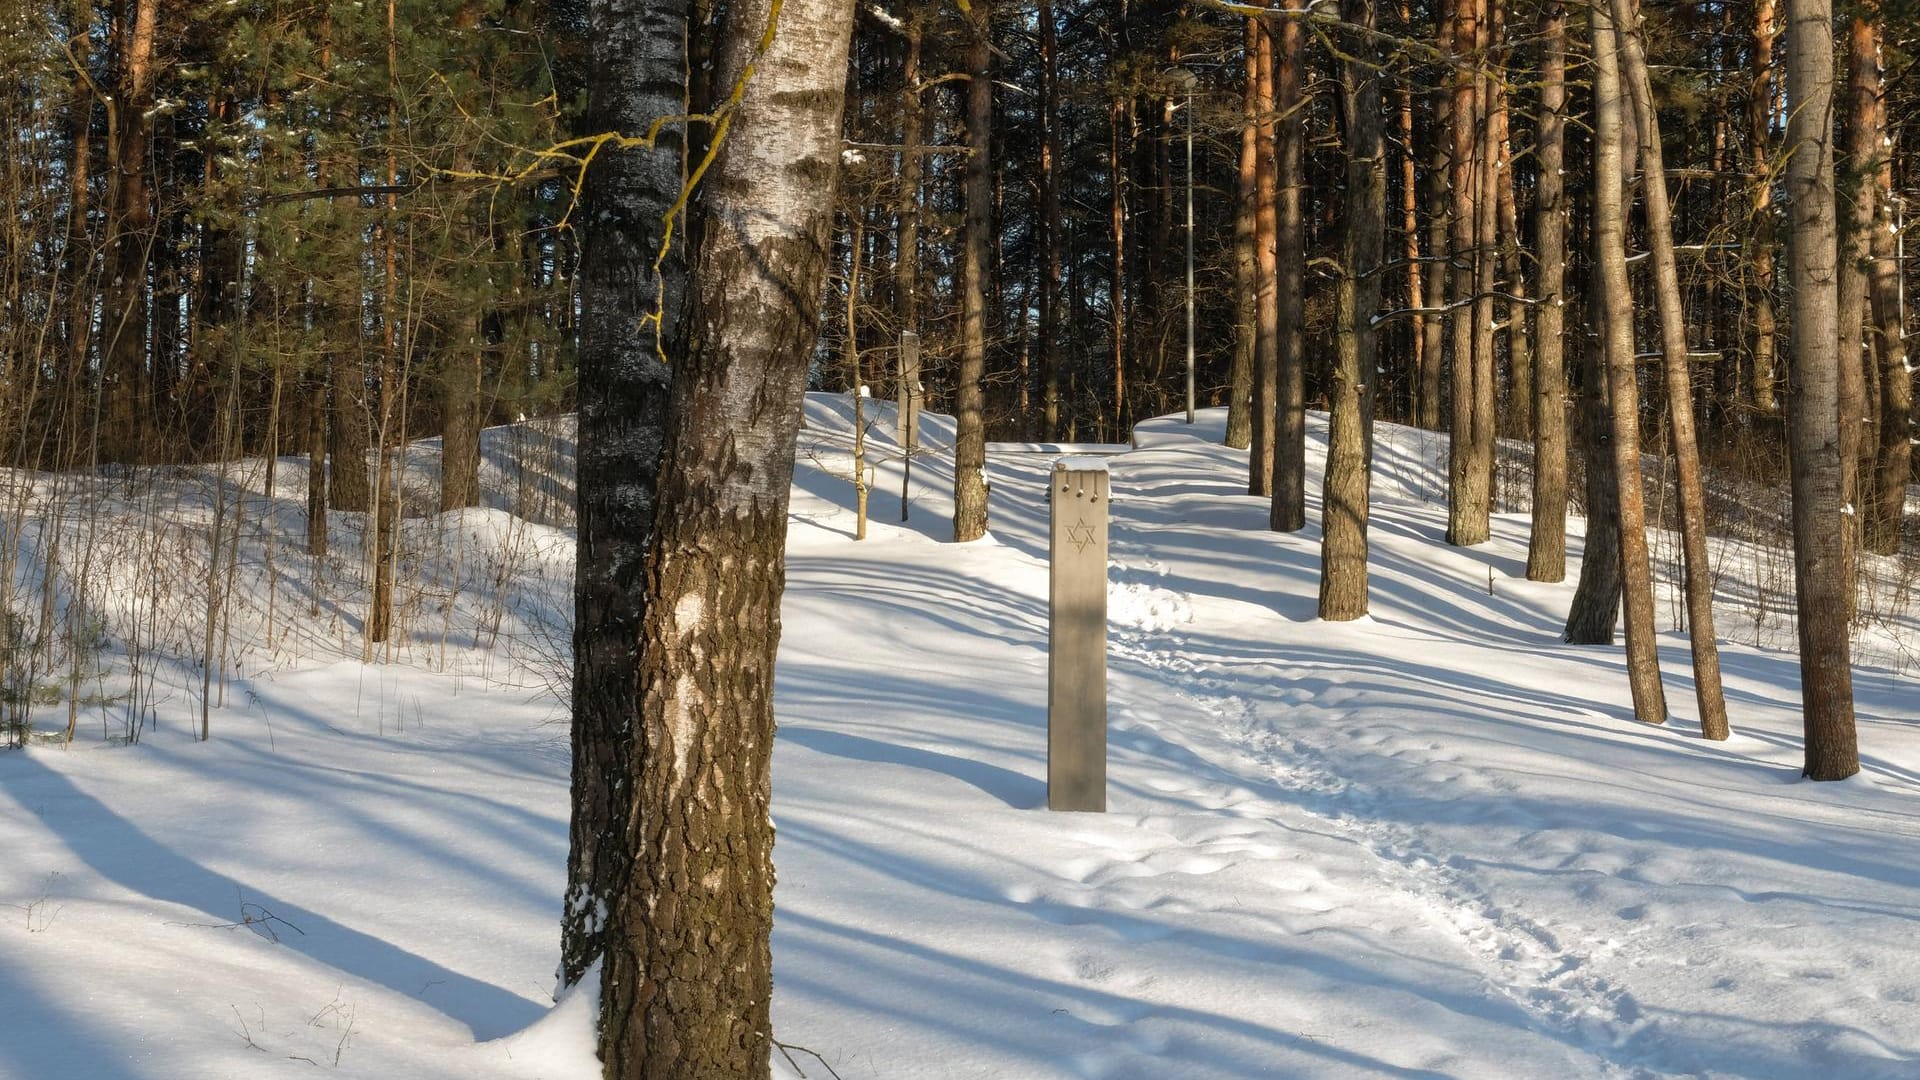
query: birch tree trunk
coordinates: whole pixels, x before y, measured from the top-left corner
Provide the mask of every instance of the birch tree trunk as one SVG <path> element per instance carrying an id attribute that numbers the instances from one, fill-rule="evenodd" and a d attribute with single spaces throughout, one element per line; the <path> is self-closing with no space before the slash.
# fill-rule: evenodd
<path id="1" fill-rule="evenodd" d="M 717 87 L 746 86 L 705 179 L 693 252 L 684 355 L 675 356 L 653 549 L 645 574 L 640 722 L 635 733 L 631 793 L 621 815 L 634 867 L 612 909 L 602 989 L 601 1050 L 608 1080 L 761 1080 L 769 1076 L 773 829 L 769 815 L 774 661 L 779 637 L 789 494 L 809 357 L 816 337 L 841 149 L 841 118 L 853 7 L 850 0 L 742 0 L 713 25 Z"/>
<path id="2" fill-rule="evenodd" d="M 1797 615 L 1805 740 L 1804 775 L 1815 780 L 1845 779 L 1859 770 L 1851 679 L 1848 616 L 1852 588 L 1844 541 L 1844 467 L 1839 415 L 1837 232 L 1832 141 L 1834 69 L 1831 0 L 1787 0 L 1787 82 L 1786 189 L 1789 215 L 1790 351 L 1793 390 L 1788 418 L 1795 549 Z"/>

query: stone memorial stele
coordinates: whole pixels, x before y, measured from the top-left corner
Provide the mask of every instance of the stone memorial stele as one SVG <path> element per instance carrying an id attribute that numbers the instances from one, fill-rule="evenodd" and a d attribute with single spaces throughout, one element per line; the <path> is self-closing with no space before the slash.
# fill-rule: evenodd
<path id="1" fill-rule="evenodd" d="M 1106 460 L 1092 457 L 1058 458 L 1050 475 L 1050 602 L 1048 712 L 1048 805 L 1051 811 L 1105 811 L 1106 807 L 1107 702 L 1106 697 L 1106 626 L 1109 478 Z"/>

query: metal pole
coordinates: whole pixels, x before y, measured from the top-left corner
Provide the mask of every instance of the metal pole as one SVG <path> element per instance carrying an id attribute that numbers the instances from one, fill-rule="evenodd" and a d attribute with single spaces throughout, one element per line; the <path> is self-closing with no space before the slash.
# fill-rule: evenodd
<path id="1" fill-rule="evenodd" d="M 1191 425 L 1195 420 L 1195 375 L 1196 359 L 1195 336 L 1194 235 L 1193 95 L 1193 82 L 1190 75 L 1187 85 L 1186 119 L 1186 295 L 1187 338 L 1186 373 L 1186 422 Z"/>

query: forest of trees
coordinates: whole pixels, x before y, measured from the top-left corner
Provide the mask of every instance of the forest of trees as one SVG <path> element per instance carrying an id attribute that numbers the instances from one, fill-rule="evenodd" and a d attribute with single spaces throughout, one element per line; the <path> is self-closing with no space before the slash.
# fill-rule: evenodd
<path id="1" fill-rule="evenodd" d="M 1914 411 L 1906 328 L 1905 193 L 1915 188 L 1909 10 L 1892 2 L 1437 0 L 1431 3 L 821 0 L 690 5 L 609 0 L 8 0 L 0 17 L 0 379 L 0 459 L 10 466 L 70 471 L 310 453 L 309 547 L 325 547 L 328 510 L 368 514 L 376 568 L 401 512 L 391 453 L 412 438 L 441 438 L 440 509 L 476 503 L 483 425 L 579 410 L 574 832 L 564 974 L 571 982 L 604 960 L 606 1051 L 638 1076 L 739 1075 L 765 1025 L 771 833 L 765 818 L 787 481 L 802 389 L 892 388 L 905 336 L 918 341 L 929 408 L 956 415 L 954 539 L 988 529 L 985 440 L 1123 441 L 1140 419 L 1225 405 L 1227 443 L 1250 450 L 1247 492 L 1270 499 L 1273 530 L 1307 526 L 1306 411 L 1329 412 L 1320 614 L 1346 620 L 1366 613 L 1369 480 L 1376 420 L 1444 433 L 1449 544 L 1483 543 L 1495 511 L 1531 513 L 1528 578 L 1563 580 L 1569 509 L 1589 518 L 1567 641 L 1611 644 L 1622 614 L 1636 716 L 1664 723 L 1649 529 L 1673 530 L 1703 735 L 1726 738 L 1706 546 L 1744 485 L 1788 491 L 1805 699 L 1807 776 L 1835 780 L 1856 772 L 1848 648 L 1858 560 L 1903 552 Z M 1525 479 L 1504 484 L 1499 464 L 1517 450 Z M 369 637 L 388 625 L 377 583 Z"/>

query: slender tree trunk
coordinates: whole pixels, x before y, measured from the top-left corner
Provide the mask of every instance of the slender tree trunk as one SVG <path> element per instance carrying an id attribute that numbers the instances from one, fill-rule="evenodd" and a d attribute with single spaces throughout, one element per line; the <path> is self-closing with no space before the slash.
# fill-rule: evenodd
<path id="1" fill-rule="evenodd" d="M 445 511 L 480 505 L 479 470 L 481 453 L 483 353 L 478 347 L 456 347 L 445 358 L 445 367 L 442 373 L 442 440 L 440 510 Z"/>
<path id="2" fill-rule="evenodd" d="M 1864 428 L 1871 423 L 1866 384 L 1867 273 L 1871 254 L 1871 231 L 1875 213 L 1874 163 L 1881 149 L 1874 137 L 1873 117 L 1878 79 L 1878 48 L 1870 22 L 1855 16 L 1848 25 L 1848 71 L 1842 128 L 1846 138 L 1844 168 L 1837 170 L 1842 179 L 1838 196 L 1839 232 L 1837 266 L 1839 353 L 1838 381 L 1843 503 L 1848 527 L 1843 530 L 1849 581 L 1853 580 L 1863 514 L 1864 476 L 1871 467 L 1871 456 L 1863 460 Z M 1849 589 L 1850 615 L 1857 596 Z"/>
<path id="3" fill-rule="evenodd" d="M 1604 350 L 1597 335 L 1589 333 L 1581 350 L 1584 386 L 1580 406 L 1585 456 L 1585 484 L 1586 522 L 1584 546 L 1577 585 L 1564 632 L 1566 642 L 1580 645 L 1612 645 L 1619 614 L 1622 594 L 1619 518 L 1619 490 L 1613 462 Z M 1599 317 L 1594 304 L 1603 294 L 1596 266 L 1588 289 L 1590 322 Z"/>
<path id="4" fill-rule="evenodd" d="M 919 208 L 924 165 L 921 153 L 923 119 L 919 85 L 922 41 L 922 23 L 916 14 L 909 22 L 905 32 L 905 54 L 903 59 L 902 124 L 903 128 L 899 188 L 896 207 L 897 223 L 895 275 L 895 299 L 899 330 L 918 333 L 919 305 L 918 291 L 919 247 Z"/>
<path id="5" fill-rule="evenodd" d="M 1052 440 L 1059 437 L 1061 376 L 1060 327 L 1063 223 L 1059 187 L 1057 32 L 1052 0 L 1038 0 L 1041 54 L 1041 100 L 1040 107 L 1041 147 L 1040 168 L 1041 200 L 1040 226 L 1045 238 L 1041 246 L 1041 286 L 1039 294 L 1039 342 L 1043 411 L 1043 439 Z"/>
<path id="6" fill-rule="evenodd" d="M 1452 264 L 1449 454 L 1449 543 L 1466 547 L 1483 542 L 1489 533 L 1488 500 L 1477 455 L 1478 358 L 1476 348 L 1480 250 L 1476 211 L 1482 187 L 1475 150 L 1479 114 L 1476 91 L 1480 78 L 1473 54 L 1479 40 L 1477 0 L 1451 0 L 1451 54 L 1455 59 L 1449 116 L 1451 141 L 1450 167 L 1451 213 L 1449 252 Z"/>
<path id="7" fill-rule="evenodd" d="M 1255 355 L 1257 347 L 1258 264 L 1256 257 L 1257 188 L 1259 172 L 1259 48 L 1256 40 L 1265 34 L 1256 19 L 1247 18 L 1243 28 L 1245 79 L 1235 209 L 1235 342 L 1230 371 L 1228 417 L 1224 444 L 1240 450 L 1251 446 L 1255 427 L 1253 413 Z"/>
<path id="8" fill-rule="evenodd" d="M 1685 597 L 1697 699 L 1704 738 L 1724 741 L 1729 732 L 1711 602 L 1713 587 L 1707 542 L 1706 508 L 1695 425 L 1692 379 L 1689 365 L 1685 315 L 1676 259 L 1659 124 L 1654 104 L 1652 82 L 1641 42 L 1637 6 L 1632 0 L 1611 0 L 1610 5 L 1637 122 L 1646 224 L 1661 332 L 1665 385 L 1679 496 Z"/>
<path id="9" fill-rule="evenodd" d="M 1303 89 L 1305 74 L 1304 28 L 1297 17 L 1281 20 L 1274 48 L 1275 104 L 1279 111 L 1275 155 L 1277 193 L 1275 238 L 1277 342 L 1274 457 L 1270 525 L 1274 531 L 1291 532 L 1304 528 L 1306 521 L 1305 323 L 1306 223 L 1304 211 L 1306 121 Z M 1283 7 L 1290 11 L 1304 8 L 1304 0 L 1283 0 Z"/>
<path id="10" fill-rule="evenodd" d="M 328 545 L 326 450 L 328 409 L 324 377 L 316 373 L 307 378 L 307 431 L 306 446 L 309 462 L 307 489 L 307 553 L 316 560 L 316 578 L 318 561 L 326 556 Z"/>
<path id="11" fill-rule="evenodd" d="M 1323 488 L 1323 535 L 1319 614 L 1325 620 L 1350 620 L 1365 614 L 1368 608 L 1368 524 L 1370 505 L 1371 424 L 1379 349 L 1372 319 L 1379 310 L 1386 217 L 1386 159 L 1383 108 L 1376 49 L 1369 43 L 1355 46 L 1361 55 L 1342 62 L 1341 74 L 1348 140 L 1335 367 L 1331 384 L 1329 452 Z M 1377 23 L 1374 0 L 1347 0 L 1343 16 L 1347 22 L 1370 31 Z"/>
<path id="12" fill-rule="evenodd" d="M 1414 90 L 1410 82 L 1398 90 L 1397 124 L 1401 142 L 1400 174 L 1402 253 L 1407 262 L 1407 306 L 1416 310 L 1410 317 L 1408 337 L 1410 385 L 1408 389 L 1407 411 L 1398 415 L 1409 418 L 1418 416 L 1420 392 L 1427 364 L 1426 347 L 1428 316 L 1419 310 L 1426 305 L 1425 277 L 1419 231 L 1419 193 L 1413 101 Z M 1406 0 L 1400 0 L 1400 19 L 1403 26 L 1412 26 L 1410 6 Z"/>
<path id="13" fill-rule="evenodd" d="M 1753 332 L 1751 381 L 1753 407 L 1762 414 L 1777 412 L 1775 381 L 1777 343 L 1774 301 L 1775 275 L 1771 161 L 1774 45 L 1778 33 L 1776 0 L 1754 0 L 1750 53 L 1750 79 L 1746 111 L 1749 170 L 1753 177 L 1751 241 L 1747 245 Z"/>
<path id="14" fill-rule="evenodd" d="M 1273 34 L 1263 25 L 1255 32 L 1257 113 L 1261 120 L 1256 133 L 1255 248 L 1256 316 L 1249 487 L 1250 495 L 1272 497 L 1274 486 L 1279 390 L 1278 350 L 1280 333 L 1278 299 L 1276 289 L 1277 182 L 1273 152 L 1275 123 Z"/>
<path id="15" fill-rule="evenodd" d="M 1451 251 L 1452 102 L 1452 89 L 1443 86 L 1434 88 L 1432 117 L 1428 126 L 1431 153 L 1423 198 L 1427 209 L 1427 251 L 1432 271 L 1424 276 L 1425 295 L 1434 306 L 1445 305 L 1452 287 L 1451 260 L 1465 255 Z M 1425 318 L 1417 424 L 1427 430 L 1441 430 L 1448 363 L 1449 330 L 1454 321 L 1447 316 L 1436 314 Z M 1444 55 L 1452 52 L 1453 24 L 1449 6 L 1454 0 L 1439 0 L 1436 24 L 1438 47 Z"/>
<path id="16" fill-rule="evenodd" d="M 970 150 L 965 173 L 965 216 L 962 269 L 961 356 L 957 378 L 954 501 L 954 540 L 961 543 L 981 538 L 988 528 L 988 499 L 984 471 L 984 399 L 986 294 L 992 212 L 990 156 L 992 131 L 991 28 L 985 0 L 973 6 L 972 36 L 967 49 L 969 77 L 966 122 Z"/>
<path id="17" fill-rule="evenodd" d="M 1866 548 L 1876 554 L 1891 555 L 1899 552 L 1906 490 L 1911 480 L 1912 405 L 1913 398 L 1912 375 L 1907 366 L 1896 241 L 1899 223 L 1892 200 L 1894 151 L 1888 130 L 1884 80 L 1876 61 L 1876 76 L 1880 81 L 1873 112 L 1874 144 L 1883 148 L 1874 169 L 1877 215 L 1871 246 L 1870 288 L 1873 326 L 1873 354 L 1880 371 L 1878 442 L 1871 499 L 1866 515 Z"/>
<path id="18" fill-rule="evenodd" d="M 659 262 L 666 212 L 681 192 L 685 143 L 679 125 L 665 125 L 654 146 L 601 155 L 587 175 L 580 221 L 587 222 L 579 264 L 582 303 L 578 368 L 577 545 L 574 602 L 572 703 L 572 813 L 559 975 L 562 986 L 577 983 L 608 948 L 608 915 L 631 876 L 633 854 L 627 846 L 625 812 L 636 747 L 643 747 L 636 666 L 644 662 L 645 569 L 657 517 L 657 491 L 666 426 L 670 361 L 681 346 L 687 268 L 684 244 L 674 244 Z M 590 9 L 592 77 L 584 131 L 644 131 L 654 117 L 688 112 L 684 70 L 689 11 L 680 3 L 645 0 L 595 0 Z"/>
<path id="19" fill-rule="evenodd" d="M 1498 50 L 1498 76 L 1492 83 L 1491 150 L 1495 158 L 1496 220 L 1504 291 L 1514 298 L 1505 302 L 1510 383 L 1509 407 L 1502 412 L 1512 420 L 1512 435 L 1523 440 L 1533 438 L 1532 409 L 1534 398 L 1534 351 L 1530 325 L 1536 307 L 1524 302 L 1530 289 L 1531 268 L 1525 256 L 1515 184 L 1509 95 L 1505 87 L 1512 75 L 1511 48 L 1506 42 L 1505 19 L 1507 0 L 1495 0 L 1492 6 L 1494 47 Z"/>
<path id="20" fill-rule="evenodd" d="M 1853 704 L 1848 618 L 1852 589 L 1844 537 L 1844 447 L 1839 421 L 1837 241 L 1832 124 L 1834 77 L 1831 0 L 1787 0 L 1787 84 L 1786 187 L 1790 226 L 1788 272 L 1790 287 L 1792 401 L 1788 416 L 1795 548 L 1797 614 L 1805 730 L 1804 774 L 1814 780 L 1843 779 L 1859 771 Z"/>
<path id="21" fill-rule="evenodd" d="M 1636 719 L 1649 723 L 1664 723 L 1667 712 L 1658 664 L 1650 567 L 1645 534 L 1633 332 L 1633 306 L 1625 254 L 1625 171 L 1623 159 L 1624 114 L 1616 35 L 1607 5 L 1597 0 L 1591 11 L 1594 65 L 1595 160 L 1594 257 L 1599 269 L 1601 316 L 1599 323 L 1606 357 L 1611 405 L 1611 428 L 1619 502 L 1621 569 L 1626 620 L 1627 669 Z"/>
<path id="22" fill-rule="evenodd" d="M 1567 473 L 1566 384 L 1564 361 L 1566 226 L 1564 167 L 1565 143 L 1566 11 L 1560 0 L 1549 0 L 1542 16 L 1541 35 L 1545 50 L 1540 76 L 1541 109 L 1536 138 L 1537 178 L 1534 213 L 1540 303 L 1537 312 L 1537 340 L 1533 410 L 1534 456 L 1531 527 L 1527 572 L 1529 581 L 1556 582 L 1564 580 L 1566 559 Z"/>

